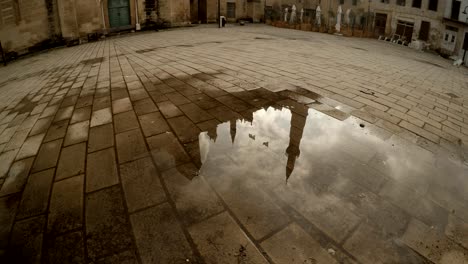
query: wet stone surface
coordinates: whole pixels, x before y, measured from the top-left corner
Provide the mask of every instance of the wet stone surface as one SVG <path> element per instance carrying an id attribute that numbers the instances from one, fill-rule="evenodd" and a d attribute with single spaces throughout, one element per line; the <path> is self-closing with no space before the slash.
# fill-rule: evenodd
<path id="1" fill-rule="evenodd" d="M 0 70 L 0 249 L 0 263 L 309 263 L 445 263 L 468 263 L 468 146 L 468 93 L 464 90 L 466 69 L 452 67 L 445 61 L 436 57 L 369 40 L 347 38 L 347 44 L 329 35 L 250 25 L 246 27 L 231 27 L 222 32 L 217 29 L 202 27 L 115 38 L 56 51 L 18 61 Z M 320 50 L 310 47 L 314 39 L 325 45 Z M 297 48 L 285 54 L 293 40 Z"/>

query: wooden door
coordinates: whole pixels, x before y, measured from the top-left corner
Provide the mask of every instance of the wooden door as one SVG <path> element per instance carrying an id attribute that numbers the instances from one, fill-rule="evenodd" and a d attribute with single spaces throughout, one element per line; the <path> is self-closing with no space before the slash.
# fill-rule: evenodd
<path id="1" fill-rule="evenodd" d="M 109 0 L 108 8 L 109 10 L 109 19 L 110 27 L 113 28 L 120 28 L 131 25 L 130 24 L 130 15 L 129 0 Z"/>

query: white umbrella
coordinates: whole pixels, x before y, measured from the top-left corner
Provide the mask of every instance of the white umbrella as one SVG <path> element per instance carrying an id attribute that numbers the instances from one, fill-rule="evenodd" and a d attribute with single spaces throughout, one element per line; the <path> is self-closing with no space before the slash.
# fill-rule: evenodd
<path id="1" fill-rule="evenodd" d="M 321 10 L 320 6 L 317 6 L 316 11 L 316 25 L 320 26 L 321 24 Z"/>
<path id="2" fill-rule="evenodd" d="M 341 27 L 341 23 L 342 9 L 341 5 L 338 6 L 337 15 L 337 22 L 335 26 L 336 31 L 339 32 L 340 32 Z"/>
<path id="3" fill-rule="evenodd" d="M 291 24 L 295 23 L 296 17 L 296 7 L 297 6 L 293 5 L 291 10 L 290 23 Z"/>

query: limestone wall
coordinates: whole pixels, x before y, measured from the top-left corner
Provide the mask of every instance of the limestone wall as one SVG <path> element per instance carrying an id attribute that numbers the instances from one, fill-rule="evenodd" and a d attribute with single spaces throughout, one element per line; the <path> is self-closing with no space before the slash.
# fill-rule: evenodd
<path id="1" fill-rule="evenodd" d="M 76 15 L 78 27 L 78 34 L 81 36 L 85 36 L 89 33 L 98 30 L 102 28 L 102 17 L 99 3 L 95 0 L 76 0 Z M 72 0 L 67 0 L 70 1 Z"/>
<path id="2" fill-rule="evenodd" d="M 160 0 L 160 15 L 163 20 L 170 23 L 173 26 L 185 25 L 190 23 L 190 12 L 191 14 L 190 5 L 190 0 Z"/>
<path id="3" fill-rule="evenodd" d="M 19 1 L 17 5 L 5 6 L 7 5 L 2 5 L 2 11 L 0 15 L 0 40 L 3 46 L 6 51 L 16 51 L 20 53 L 25 52 L 27 48 L 38 44 L 49 39 L 49 29 L 48 14 L 45 1 L 43 0 L 29 0 L 27 1 Z"/>
<path id="4" fill-rule="evenodd" d="M 215 23 L 217 20 L 218 4 L 217 6 L 218 0 L 207 0 L 207 23 Z M 223 10 L 223 5 L 221 5 L 221 12 L 224 13 L 226 12 L 224 8 L 224 12 Z"/>

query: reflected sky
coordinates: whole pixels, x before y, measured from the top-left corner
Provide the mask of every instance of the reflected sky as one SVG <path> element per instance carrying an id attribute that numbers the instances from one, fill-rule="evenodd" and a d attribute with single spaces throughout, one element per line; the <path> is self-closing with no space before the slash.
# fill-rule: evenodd
<path id="1" fill-rule="evenodd" d="M 284 107 L 270 107 L 253 112 L 252 121 L 242 120 L 233 120 L 218 125 L 215 132 L 204 132 L 200 134 L 200 152 L 203 164 L 219 155 L 225 155 L 237 162 L 252 169 L 257 168 L 259 164 L 268 164 L 271 168 L 283 167 L 284 177 L 299 177 L 312 168 L 313 161 L 318 159 L 339 165 L 340 161 L 338 157 L 345 155 L 352 159 L 352 164 L 368 166 L 395 180 L 407 180 L 413 177 L 425 177 L 432 174 L 442 173 L 448 163 L 452 162 L 456 169 L 452 169 L 454 176 L 467 169 L 452 155 L 445 153 L 434 154 L 395 135 L 390 134 L 370 124 L 364 124 L 357 119 L 351 117 L 344 121 L 337 120 L 322 113 L 309 108 L 306 111 Z M 290 170 L 286 169 L 292 155 L 296 158 L 294 164 L 289 164 Z M 272 157 L 272 161 L 261 161 L 265 156 Z"/>
<path id="2" fill-rule="evenodd" d="M 434 154 L 398 136 L 387 132 L 377 127 L 352 117 L 340 121 L 308 107 L 268 107 L 252 113 L 252 120 L 233 120 L 218 125 L 215 132 L 203 132 L 199 135 L 200 153 L 202 164 L 200 172 L 220 195 L 245 188 L 281 196 L 281 201 L 286 203 L 322 229 L 333 240 L 340 241 L 360 220 L 372 218 L 374 211 L 368 212 L 368 208 L 378 209 L 381 202 L 392 204 L 428 225 L 442 228 L 447 224 L 450 213 L 462 219 L 468 220 L 468 176 L 468 169 L 457 156 L 441 150 Z M 383 224 L 375 223 L 377 228 L 393 235 L 400 234 L 403 230 Z M 362 197 L 370 198 L 369 205 L 363 206 Z M 335 219 L 344 218 L 349 220 L 346 225 Z M 248 199 L 244 192 L 238 199 Z"/>

